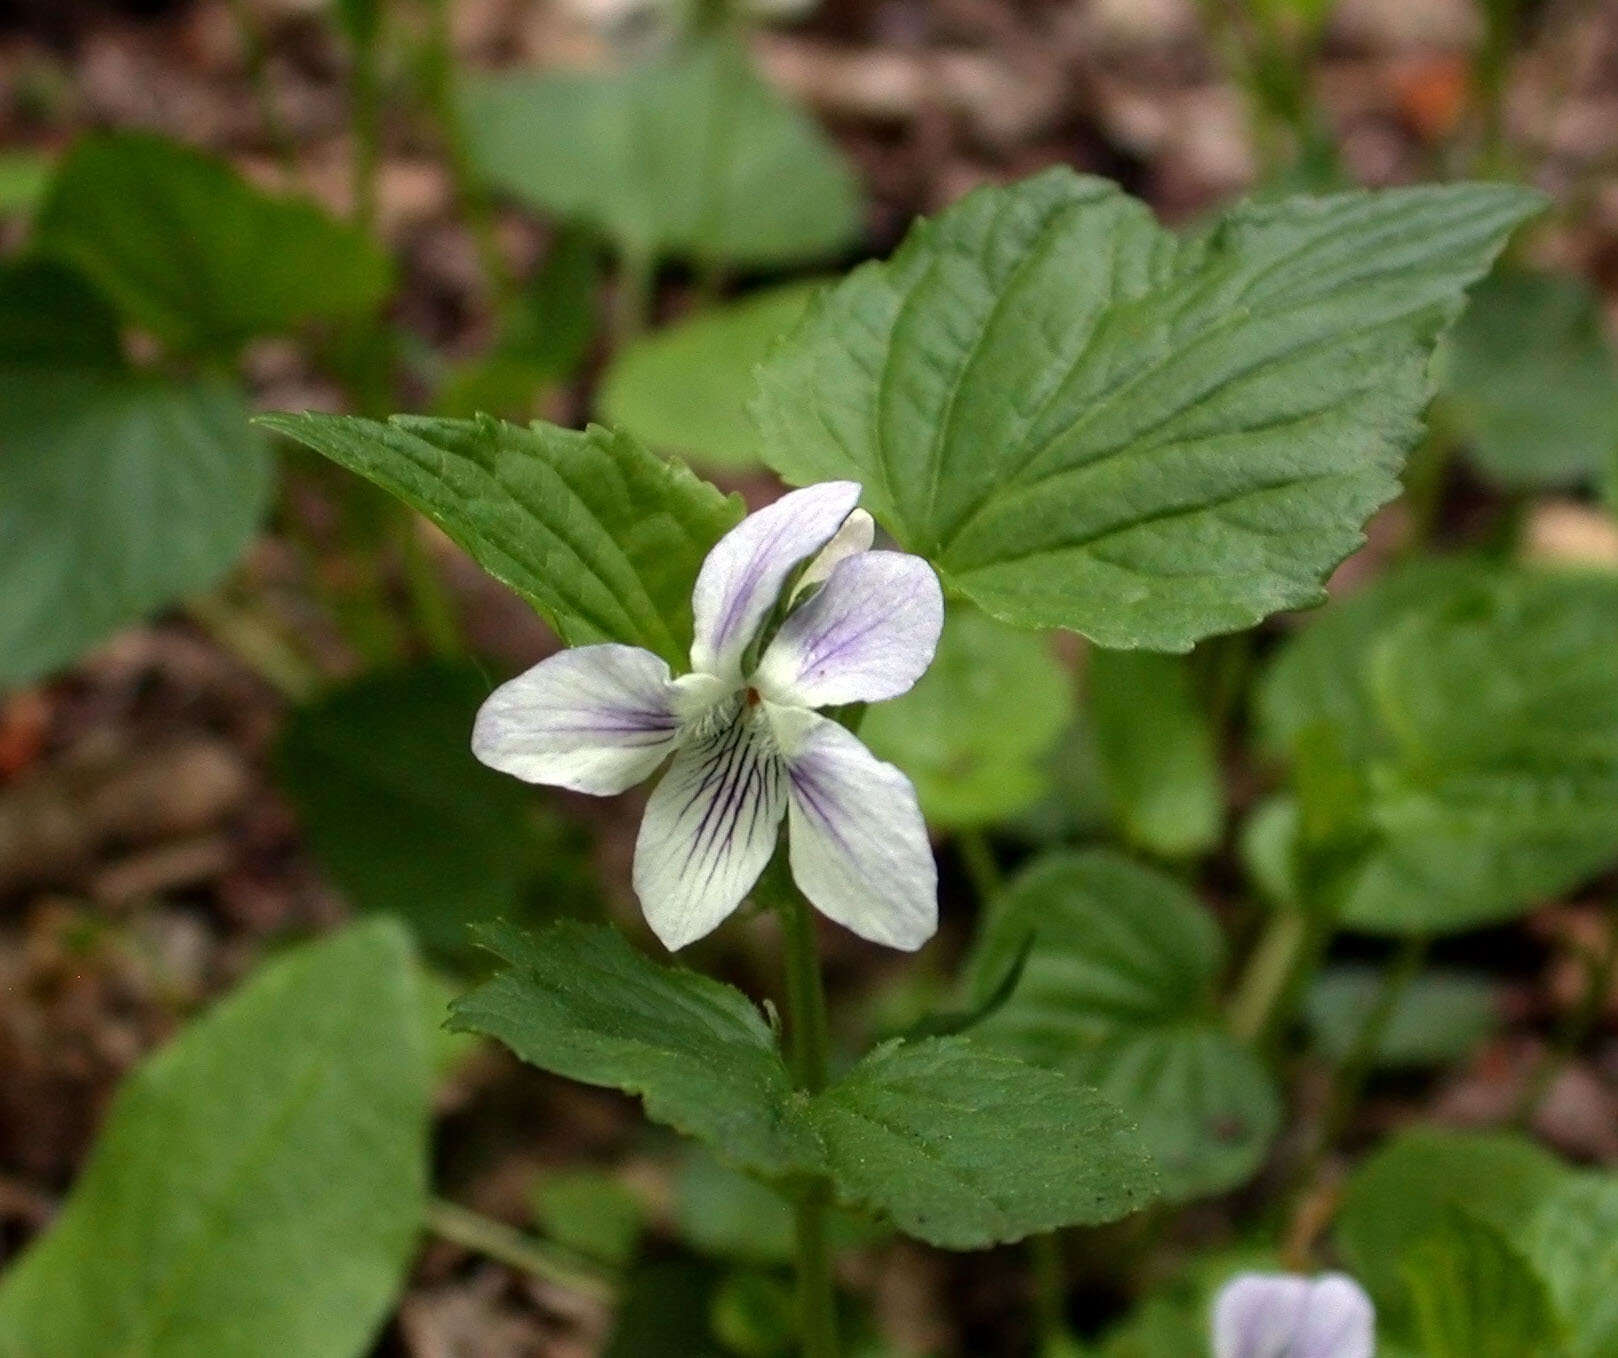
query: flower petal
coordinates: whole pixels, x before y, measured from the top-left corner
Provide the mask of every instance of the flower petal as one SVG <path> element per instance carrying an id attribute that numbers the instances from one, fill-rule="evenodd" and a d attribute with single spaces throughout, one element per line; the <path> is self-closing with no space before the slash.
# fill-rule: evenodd
<path id="1" fill-rule="evenodd" d="M 525 780 L 600 795 L 617 794 L 650 776 L 675 745 L 679 723 L 673 707 L 673 688 L 667 663 L 650 652 L 629 645 L 603 644 L 564 650 L 497 688 L 478 710 L 472 738 L 473 753 L 485 764 Z"/>
<path id="2" fill-rule="evenodd" d="M 786 761 L 789 816 L 789 859 L 795 882 L 817 909 L 865 939 L 910 952 L 931 938 L 937 927 L 937 871 L 913 787 L 900 769 L 876 759 L 847 729 L 815 712 L 767 705 Z"/>
<path id="3" fill-rule="evenodd" d="M 694 638 L 691 655 L 693 669 L 737 679 L 742 655 L 777 602 L 788 575 L 801 562 L 824 546 L 836 533 L 857 503 L 861 488 L 854 482 L 841 481 L 819 484 L 789 493 L 745 519 L 719 541 L 705 559 L 693 592 Z"/>
<path id="4" fill-rule="evenodd" d="M 633 880 L 646 919 L 663 944 L 674 951 L 707 934 L 734 911 L 757 880 L 775 848 L 785 801 L 784 770 L 757 710 L 732 699 L 734 716 L 715 722 L 710 733 L 692 736 L 681 748 L 648 803 L 636 845 Z"/>
<path id="5" fill-rule="evenodd" d="M 1354 1280 L 1342 1274 L 1327 1274 L 1313 1280 L 1293 1275 L 1245 1273 L 1226 1284 L 1216 1300 L 1213 1321 L 1215 1358 L 1372 1358 L 1374 1338 L 1374 1310 L 1368 1297 Z"/>
<path id="6" fill-rule="evenodd" d="M 1369 1296 L 1353 1279 L 1341 1274 L 1326 1274 L 1314 1280 L 1304 1322 L 1298 1333 L 1295 1347 L 1298 1358 L 1373 1358 L 1375 1325 L 1374 1308 Z"/>
<path id="7" fill-rule="evenodd" d="M 828 542 L 804 570 L 794 587 L 792 598 L 796 599 L 812 586 L 823 583 L 843 560 L 869 550 L 875 540 L 875 522 L 866 510 L 855 508 Z"/>
<path id="8" fill-rule="evenodd" d="M 868 551 L 840 562 L 814 597 L 788 616 L 764 653 L 755 678 L 766 698 L 786 705 L 812 707 L 894 698 L 910 689 L 933 660 L 943 623 L 943 594 L 933 569 L 919 557 L 891 551 Z"/>

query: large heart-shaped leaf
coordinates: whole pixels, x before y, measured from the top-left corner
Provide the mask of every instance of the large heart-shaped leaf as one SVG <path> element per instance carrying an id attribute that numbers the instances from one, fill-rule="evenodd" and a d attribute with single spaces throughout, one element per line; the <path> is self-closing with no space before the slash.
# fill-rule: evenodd
<path id="1" fill-rule="evenodd" d="M 681 666 L 692 635 L 690 593 L 703 558 L 720 536 L 741 517 L 741 504 L 685 469 L 650 454 L 630 437 L 595 426 L 582 433 L 541 423 L 524 428 L 487 418 L 456 420 L 398 416 L 386 423 L 313 413 L 262 417 L 259 423 L 292 437 L 391 492 L 433 520 L 484 567 L 530 602 L 571 646 L 609 641 L 640 645 Z"/>
<path id="2" fill-rule="evenodd" d="M 179 350 L 227 354 L 254 335 L 283 332 L 310 322 L 356 322 L 374 316 L 392 284 L 388 257 L 362 233 L 306 201 L 269 195 L 255 188 L 226 163 L 192 148 L 150 134 L 126 132 L 91 137 L 75 148 L 62 165 L 36 226 L 37 247 L 82 269 L 133 320 Z"/>
<path id="3" fill-rule="evenodd" d="M 951 1250 L 981 1248 L 1064 1226 L 1112 1221 L 1141 1208 L 1157 1196 L 1157 1174 L 1133 1127 L 1117 1108 L 1076 1080 L 999 1055 L 962 1037 L 888 1043 L 871 1054 L 815 1100 L 809 1114 L 824 1138 L 833 1180 L 842 1201 L 879 1211 L 909 1234 Z"/>
<path id="4" fill-rule="evenodd" d="M 813 1097 L 793 1088 L 771 1028 L 741 992 L 682 968 L 661 966 L 633 951 L 610 930 L 561 923 L 530 940 L 504 927 L 487 930 L 486 939 L 511 967 L 453 1006 L 451 1026 L 496 1037 L 527 1061 L 564 1076 L 639 1094 L 649 1115 L 701 1140 L 727 1161 L 765 1179 L 795 1181 L 804 1175 L 825 1176 L 845 1205 L 884 1215 L 910 1234 L 947 1248 L 979 1248 L 1060 1226 L 1116 1220 L 1156 1196 L 1156 1173 L 1129 1121 L 1100 1095 L 1067 1077 L 953 1037 L 888 1043 Z"/>
<path id="5" fill-rule="evenodd" d="M 1105 850 L 1047 855 L 1021 874 L 994 905 L 969 967 L 976 993 L 985 994 L 1031 936 L 1033 942 L 1020 980 L 1010 999 L 973 1031 L 975 1039 L 1091 1083 L 1140 1124 L 1142 1138 L 1162 1172 L 1166 1196 L 1185 1199 L 1243 1183 L 1256 1171 L 1280 1122 L 1279 1097 L 1261 1064 L 1225 1032 L 1214 1005 L 1214 987 L 1224 967 L 1223 938 L 1211 916 L 1176 879 Z"/>
<path id="6" fill-rule="evenodd" d="M 1591 1172 L 1571 1176 L 1542 1199 L 1527 1230 L 1525 1248 L 1544 1280 L 1565 1329 L 1570 1358 L 1600 1358 L 1618 1351 L 1618 1175 Z"/>
<path id="7" fill-rule="evenodd" d="M 1176 237 L 1110 183 L 1056 169 L 1009 188 L 985 188 L 915 229 L 890 261 L 864 266 L 820 299 L 762 370 L 753 409 L 771 465 L 795 483 L 847 476 L 865 483 L 869 506 L 907 549 L 931 557 L 949 583 L 1001 618 L 1023 626 L 1073 628 L 1110 647 L 1184 650 L 1202 636 L 1249 626 L 1273 611 L 1318 602 L 1325 573 L 1360 543 L 1363 520 L 1398 491 L 1398 472 L 1429 394 L 1427 364 L 1434 342 L 1513 229 L 1541 203 L 1532 192 L 1495 184 L 1421 188 L 1237 206 L 1206 234 Z"/>
<path id="8" fill-rule="evenodd" d="M 563 72 L 486 77 L 467 82 L 461 103 L 473 161 L 487 181 L 541 210 L 598 224 L 625 252 L 644 258 L 679 256 L 712 262 L 768 266 L 824 257 L 845 247 L 859 231 L 858 201 L 851 173 L 834 147 L 809 119 L 758 77 L 739 44 L 720 39 L 697 43 L 652 64 L 615 73 Z"/>
<path id="9" fill-rule="evenodd" d="M 0 1353 L 29 1358 L 80 1358 L 94 1354 L 346 1358 L 368 1350 L 414 1250 L 426 1193 L 430 1077 L 416 966 L 402 928 L 379 920 L 278 959 L 136 1070 L 122 1086 L 92 1154 L 55 1224 L 0 1282 Z"/>
<path id="10" fill-rule="evenodd" d="M 270 491 L 271 465 L 264 439 L 251 429 L 241 393 L 223 382 L 166 383 L 103 366 L 92 368 L 0 363 L 0 538 L 7 544 L 0 556 L 0 686 L 29 681 L 71 661 L 121 627 L 215 583 L 241 554 L 254 532 Z"/>
<path id="11" fill-rule="evenodd" d="M 738 991 L 688 969 L 656 965 L 609 929 L 561 922 L 533 938 L 501 925 L 482 930 L 481 937 L 509 967 L 452 1006 L 451 1026 L 496 1037 L 526 1061 L 565 1077 L 641 1095 L 649 1115 L 707 1143 L 732 1163 L 772 1178 L 818 1169 L 824 1156 L 817 1135 L 793 1114 L 797 1099 L 772 1031 L 757 1008 Z"/>

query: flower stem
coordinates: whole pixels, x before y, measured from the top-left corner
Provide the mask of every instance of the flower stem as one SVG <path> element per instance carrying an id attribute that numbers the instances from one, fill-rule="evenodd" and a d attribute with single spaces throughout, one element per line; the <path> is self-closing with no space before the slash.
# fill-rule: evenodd
<path id="1" fill-rule="evenodd" d="M 504 1223 L 444 1199 L 433 1199 L 427 1205 L 424 1224 L 432 1233 L 459 1246 L 598 1301 L 611 1302 L 617 1290 L 611 1278 L 582 1259 L 551 1243 L 537 1239 Z"/>
<path id="2" fill-rule="evenodd" d="M 829 1062 L 829 1034 L 823 981 L 812 916 L 808 904 L 794 886 L 778 879 L 772 894 L 782 923 L 784 937 L 789 1061 L 796 1085 L 812 1095 L 826 1086 Z M 826 1219 L 831 1187 L 824 1179 L 811 1179 L 805 1187 L 795 1206 L 795 1224 L 800 1334 L 804 1358 L 836 1358 L 838 1351 L 834 1292 Z"/>

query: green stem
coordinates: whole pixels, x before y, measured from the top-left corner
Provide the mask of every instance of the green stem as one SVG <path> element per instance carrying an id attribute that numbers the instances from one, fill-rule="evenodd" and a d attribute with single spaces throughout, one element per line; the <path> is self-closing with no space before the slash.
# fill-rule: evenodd
<path id="1" fill-rule="evenodd" d="M 377 216 L 379 162 L 380 158 L 380 77 L 378 57 L 380 33 L 374 32 L 363 36 L 357 35 L 352 54 L 353 66 L 351 81 L 354 130 L 353 193 L 356 224 L 368 234 L 374 230 Z M 380 26 L 383 9 L 382 0 L 377 0 L 377 21 Z"/>
<path id="2" fill-rule="evenodd" d="M 1251 956 L 1229 1004 L 1228 1021 L 1232 1032 L 1242 1041 L 1258 1046 L 1268 1046 L 1286 1011 L 1285 1001 L 1311 947 L 1312 926 L 1309 913 L 1299 908 L 1278 909 L 1272 916 Z"/>
<path id="3" fill-rule="evenodd" d="M 1350 1048 L 1332 1075 L 1327 1102 L 1296 1180 L 1300 1192 L 1315 1182 L 1326 1159 L 1340 1137 L 1360 1099 L 1389 1024 L 1402 998 L 1419 972 L 1427 954 L 1430 939 L 1420 934 L 1405 937 L 1386 971 L 1373 1006 L 1365 1016 Z"/>
<path id="4" fill-rule="evenodd" d="M 1034 1304 L 1038 1338 L 1042 1352 L 1058 1351 L 1063 1342 L 1069 1337 L 1066 1316 L 1066 1272 L 1059 1236 L 1053 1232 L 1034 1235 L 1027 1241 L 1034 1288 Z"/>
<path id="5" fill-rule="evenodd" d="M 825 1087 L 828 1077 L 830 1046 L 823 978 L 810 907 L 796 888 L 778 878 L 771 892 L 783 927 L 789 1061 L 796 1085 L 812 1095 Z M 819 1178 L 810 1180 L 795 1204 L 795 1222 L 800 1336 L 804 1358 L 838 1358 L 834 1289 L 826 1220 L 830 1197 L 830 1183 Z"/>
<path id="6" fill-rule="evenodd" d="M 1618 978 L 1618 916 L 1608 922 L 1608 936 L 1601 951 L 1585 953 L 1586 988 L 1578 1003 L 1561 1026 L 1554 1041 L 1546 1048 L 1526 1081 L 1513 1111 L 1513 1123 L 1524 1130 L 1531 1126 L 1556 1077 L 1588 1039 L 1600 1019 L 1606 1000 Z"/>
<path id="7" fill-rule="evenodd" d="M 465 653 L 465 647 L 455 608 L 447 586 L 422 537 L 421 528 L 414 512 L 406 509 L 401 516 L 398 536 L 405 584 L 417 633 L 432 655 L 441 659 L 459 657 Z"/>
<path id="8" fill-rule="evenodd" d="M 651 316 L 656 283 L 655 261 L 651 255 L 635 252 L 625 252 L 620 256 L 610 321 L 610 338 L 614 352 L 620 351 L 646 329 Z"/>
<path id="9" fill-rule="evenodd" d="M 265 62 L 265 45 L 262 30 L 247 0 L 230 0 L 230 9 L 242 46 L 245 65 L 266 137 L 283 170 L 290 176 L 296 170 L 296 157 L 291 139 L 277 109 Z"/>
<path id="10" fill-rule="evenodd" d="M 263 617 L 234 605 L 218 594 L 195 597 L 186 603 L 185 610 L 189 617 L 219 645 L 233 655 L 288 700 L 295 703 L 310 699 L 324 682 L 319 670 Z"/>
<path id="11" fill-rule="evenodd" d="M 1440 523 L 1449 471 L 1457 449 L 1457 440 L 1451 432 L 1437 423 L 1440 417 L 1434 414 L 1431 418 L 1428 436 L 1410 457 L 1405 476 L 1405 501 L 1409 515 L 1407 532 L 1399 550 L 1402 557 L 1415 556 L 1430 546 Z"/>
<path id="12" fill-rule="evenodd" d="M 1506 177 L 1509 170 L 1505 133 L 1505 102 L 1507 82 L 1518 23 L 1518 0 L 1485 0 L 1481 7 L 1485 18 L 1485 34 L 1474 61 L 1472 83 L 1481 123 L 1481 135 L 1477 173 L 1487 177 Z"/>
<path id="13" fill-rule="evenodd" d="M 512 290 L 512 280 L 497 240 L 492 205 L 472 172 L 465 133 L 455 96 L 454 59 L 449 20 L 451 0 L 431 0 L 426 67 L 427 98 L 444 145 L 445 159 L 453 190 L 473 238 L 486 286 L 498 310 L 503 307 Z"/>
<path id="14" fill-rule="evenodd" d="M 580 1256 L 444 1199 L 431 1199 L 425 1211 L 425 1227 L 443 1239 L 564 1288 L 602 1302 L 611 1302 L 618 1291 L 613 1280 Z"/>
<path id="15" fill-rule="evenodd" d="M 980 905 L 986 907 L 1000 891 L 1003 880 L 999 865 L 987 838 L 980 830 L 968 829 L 957 832 L 956 844 L 962 863 Z"/>

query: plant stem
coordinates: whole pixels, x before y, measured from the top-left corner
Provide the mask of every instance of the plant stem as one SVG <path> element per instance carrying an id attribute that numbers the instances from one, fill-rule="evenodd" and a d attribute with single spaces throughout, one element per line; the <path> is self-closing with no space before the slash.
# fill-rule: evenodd
<path id="1" fill-rule="evenodd" d="M 398 535 L 405 584 L 416 631 L 430 653 L 439 659 L 452 659 L 465 654 L 465 647 L 453 600 L 448 587 L 422 536 L 422 527 L 413 511 L 406 509 L 400 519 Z"/>
<path id="2" fill-rule="evenodd" d="M 985 835 L 978 829 L 965 829 L 956 834 L 956 845 L 964 867 L 980 906 L 987 906 L 1000 890 L 1003 880 L 999 865 Z"/>
<path id="3" fill-rule="evenodd" d="M 1034 1304 L 1037 1333 L 1042 1352 L 1055 1350 L 1067 1338 L 1065 1265 L 1058 1234 L 1053 1231 L 1032 1236 L 1028 1241 L 1029 1258 L 1034 1287 Z"/>
<path id="4" fill-rule="evenodd" d="M 811 1094 L 819 1092 L 827 1083 L 830 1045 L 825 996 L 819 956 L 810 908 L 796 887 L 778 878 L 772 893 L 783 927 L 788 1033 L 788 1055 L 796 1086 Z M 831 1187 L 824 1179 L 810 1179 L 795 1205 L 795 1225 L 800 1336 L 804 1358 L 836 1358 L 838 1351 L 834 1293 L 826 1219 Z"/>
<path id="5" fill-rule="evenodd" d="M 652 255 L 626 251 L 620 255 L 610 320 L 610 338 L 614 352 L 620 351 L 646 329 L 650 318 L 656 282 L 656 267 Z"/>
<path id="6" fill-rule="evenodd" d="M 1602 950 L 1586 952 L 1586 988 L 1578 1003 L 1561 1026 L 1554 1042 L 1546 1048 L 1525 1083 L 1513 1112 L 1513 1124 L 1525 1130 L 1531 1126 L 1556 1077 L 1593 1032 L 1609 995 L 1618 979 L 1618 914 L 1608 922 L 1608 935 Z"/>
<path id="7" fill-rule="evenodd" d="M 324 682 L 318 669 L 264 618 L 234 605 L 218 594 L 194 597 L 185 604 L 185 613 L 216 643 L 229 652 L 287 699 L 295 703 L 310 699 Z"/>
<path id="8" fill-rule="evenodd" d="M 425 1212 L 426 1228 L 447 1241 L 601 1302 L 611 1302 L 618 1291 L 612 1279 L 589 1262 L 560 1247 L 446 1200 L 431 1198 Z"/>
<path id="9" fill-rule="evenodd" d="M 1295 986 L 1295 980 L 1310 949 L 1312 929 L 1309 911 L 1289 907 L 1275 911 L 1254 949 L 1229 1004 L 1228 1021 L 1232 1032 L 1242 1041 L 1262 1047 L 1270 1043 L 1286 1009 L 1285 1000 Z"/>
<path id="10" fill-rule="evenodd" d="M 1347 1053 L 1333 1072 L 1327 1101 L 1308 1152 L 1295 1179 L 1300 1191 L 1306 1191 L 1316 1178 L 1358 1103 L 1393 1014 L 1423 964 L 1429 945 L 1428 937 L 1418 934 L 1405 937 L 1386 971 L 1374 1003 L 1361 1024 Z"/>
<path id="11" fill-rule="evenodd" d="M 265 46 L 262 31 L 246 0 L 230 0 L 230 9 L 242 47 L 245 65 L 266 137 L 283 171 L 291 176 L 296 168 L 296 158 L 290 137 L 277 109 L 265 64 Z"/>
<path id="12" fill-rule="evenodd" d="M 379 56 L 380 31 L 354 35 L 351 84 L 354 134 L 353 197 L 356 224 L 369 235 L 375 228 L 378 196 L 377 184 L 380 155 L 380 87 Z M 385 8 L 379 0 L 376 9 L 378 28 Z"/>

